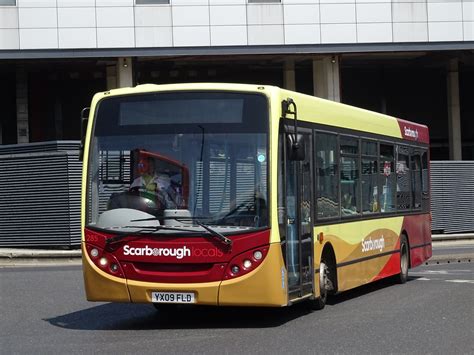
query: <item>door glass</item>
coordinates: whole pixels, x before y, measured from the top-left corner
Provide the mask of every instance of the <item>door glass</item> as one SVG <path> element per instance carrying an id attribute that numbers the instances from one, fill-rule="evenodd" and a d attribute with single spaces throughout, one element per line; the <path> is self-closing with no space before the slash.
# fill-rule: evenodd
<path id="1" fill-rule="evenodd" d="M 287 197 L 286 195 L 287 209 L 287 255 L 288 277 L 288 283 L 289 289 L 299 285 L 300 274 L 299 253 L 299 242 L 296 213 L 297 193 L 297 177 L 296 173 L 299 162 L 293 161 L 289 161 L 287 165 L 287 184 L 286 189 Z"/>
<path id="2" fill-rule="evenodd" d="M 287 166 L 286 184 L 287 220 L 287 255 L 288 281 L 289 289 L 294 291 L 299 289 L 299 295 L 306 294 L 306 291 L 311 292 L 312 278 L 312 190 L 312 178 L 311 180 L 312 168 L 311 164 L 312 160 L 311 136 L 305 133 L 304 137 L 305 155 L 305 161 L 288 161 Z"/>
<path id="3" fill-rule="evenodd" d="M 299 193 L 300 195 L 300 232 L 302 276 L 302 285 L 311 284 L 312 280 L 312 269 L 311 265 L 312 255 L 312 220 L 311 216 L 312 206 L 311 200 L 312 192 L 311 194 L 312 181 L 311 176 L 312 170 L 311 161 L 312 163 L 311 135 L 304 135 L 306 153 L 305 154 L 305 160 L 300 163 L 300 179 L 299 183 L 300 189 Z"/>

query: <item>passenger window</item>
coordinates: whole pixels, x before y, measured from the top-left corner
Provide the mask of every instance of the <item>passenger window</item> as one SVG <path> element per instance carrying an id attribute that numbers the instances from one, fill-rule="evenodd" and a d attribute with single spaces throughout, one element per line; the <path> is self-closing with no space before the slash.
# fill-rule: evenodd
<path id="1" fill-rule="evenodd" d="M 370 141 L 362 140 L 362 147 L 361 151 L 362 155 L 369 156 L 376 156 L 378 155 L 377 150 L 377 143 L 372 141 Z"/>
<path id="2" fill-rule="evenodd" d="M 360 195 L 359 191 L 360 187 L 359 172 L 359 164 L 360 160 L 359 151 L 359 141 L 357 138 L 341 136 L 340 141 L 340 150 L 341 154 L 340 165 L 341 201 L 341 216 L 352 216 L 360 213 L 360 208 L 359 199 Z"/>
<path id="3" fill-rule="evenodd" d="M 341 136 L 340 141 L 340 150 L 341 154 L 351 154 L 355 155 L 358 154 L 358 139 L 350 137 Z"/>
<path id="4" fill-rule="evenodd" d="M 378 173 L 377 169 L 378 165 L 377 148 L 377 143 L 369 141 L 362 140 L 362 150 L 361 171 L 362 213 L 367 214 L 379 212 L 380 208 L 378 200 Z"/>
<path id="5" fill-rule="evenodd" d="M 316 182 L 317 219 L 323 219 L 339 217 L 339 183 L 338 172 L 337 135 L 317 132 L 315 136 Z"/>
<path id="6" fill-rule="evenodd" d="M 417 209 L 421 209 L 422 189 L 422 182 L 421 184 L 422 177 L 421 172 L 422 174 L 421 167 L 421 159 L 419 153 L 414 153 L 411 157 L 412 182 L 412 208 Z"/>
<path id="7" fill-rule="evenodd" d="M 341 182 L 341 212 L 342 216 L 350 216 L 356 214 L 360 212 L 358 208 L 358 185 L 359 179 L 357 159 L 352 157 L 341 157 L 341 172 L 340 176 Z"/>
<path id="8" fill-rule="evenodd" d="M 411 187 L 410 172 L 409 155 L 409 151 L 408 147 L 402 146 L 397 146 L 398 153 L 396 166 L 397 184 L 397 210 L 405 210 L 410 209 L 411 203 Z"/>
<path id="9" fill-rule="evenodd" d="M 429 211 L 430 208 L 429 203 L 429 184 L 428 163 L 428 154 L 425 150 L 422 154 L 422 159 L 421 157 L 422 163 L 422 205 L 423 211 Z"/>
<path id="10" fill-rule="evenodd" d="M 380 144 L 379 173 L 380 202 L 380 208 L 381 212 L 390 212 L 395 211 L 396 185 L 396 178 L 394 166 L 394 149 L 393 145 L 385 144 Z"/>

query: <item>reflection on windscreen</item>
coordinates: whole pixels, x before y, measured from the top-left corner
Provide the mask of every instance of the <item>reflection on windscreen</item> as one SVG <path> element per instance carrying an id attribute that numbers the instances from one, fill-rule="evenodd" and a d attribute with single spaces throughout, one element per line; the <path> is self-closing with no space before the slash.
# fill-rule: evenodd
<path id="1" fill-rule="evenodd" d="M 161 223 L 170 225 L 166 220 L 172 216 L 194 218 L 204 218 L 203 222 L 219 226 L 263 227 L 268 225 L 267 160 L 268 156 L 266 99 L 257 95 L 231 94 L 239 96 L 244 104 L 239 109 L 240 123 L 235 123 L 235 117 L 220 124 L 192 122 L 179 124 L 131 125 L 127 123 L 126 130 L 119 123 L 123 114 L 116 110 L 117 105 L 110 105 L 98 115 L 89 168 L 88 211 L 88 223 L 96 225 L 105 211 L 131 209 L 144 212 L 144 216 L 157 217 Z M 131 224 L 121 215 L 119 222 L 112 218 L 116 224 Z M 189 99 L 196 100 L 205 94 L 200 93 Z M 231 109 L 236 105 L 229 105 L 227 109 Z M 214 93 L 213 102 L 218 98 Z"/>

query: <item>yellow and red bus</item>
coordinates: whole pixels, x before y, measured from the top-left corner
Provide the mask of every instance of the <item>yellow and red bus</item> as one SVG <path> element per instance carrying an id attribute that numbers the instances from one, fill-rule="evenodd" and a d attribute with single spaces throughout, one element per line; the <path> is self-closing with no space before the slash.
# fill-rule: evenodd
<path id="1" fill-rule="evenodd" d="M 409 268 L 419 265 L 431 257 L 429 174 L 429 137 L 427 126 L 271 86 L 212 83 L 166 85 L 144 85 L 98 93 L 93 98 L 89 114 L 84 119 L 83 153 L 82 228 L 83 269 L 87 299 L 93 301 L 152 303 L 158 308 L 178 304 L 226 306 L 285 306 L 304 300 L 317 309 L 324 307 L 328 296 L 387 277 L 406 283 Z"/>

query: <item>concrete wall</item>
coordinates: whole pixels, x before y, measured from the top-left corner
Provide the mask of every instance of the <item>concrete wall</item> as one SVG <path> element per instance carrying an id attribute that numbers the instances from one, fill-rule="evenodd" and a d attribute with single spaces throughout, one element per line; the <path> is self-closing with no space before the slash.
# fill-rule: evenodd
<path id="1" fill-rule="evenodd" d="M 171 5 L 135 5 L 135 0 L 16 0 L 16 6 L 0 6 L 0 50 L 43 49 L 107 48 L 234 46 L 345 43 L 369 43 L 437 42 L 441 41 L 460 42 L 474 40 L 474 0 L 287 0 L 265 4 L 249 4 L 247 0 L 170 0 Z"/>

